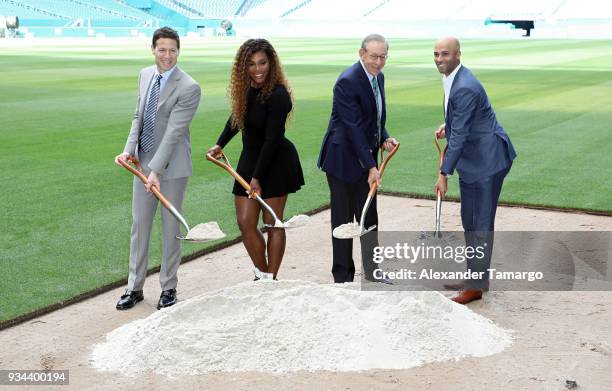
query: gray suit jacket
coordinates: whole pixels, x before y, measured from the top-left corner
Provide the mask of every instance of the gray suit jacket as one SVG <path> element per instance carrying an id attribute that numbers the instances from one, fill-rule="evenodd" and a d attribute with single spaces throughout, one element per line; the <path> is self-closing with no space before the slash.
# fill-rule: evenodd
<path id="1" fill-rule="evenodd" d="M 139 152 L 138 144 L 140 133 L 142 129 L 146 102 L 152 79 L 155 73 L 155 65 L 141 70 L 139 77 L 139 85 L 137 102 L 130 132 L 124 150 L 131 155 L 138 157 L 145 171 L 154 171 L 160 174 L 160 179 L 171 179 L 191 176 L 192 172 L 191 149 L 189 126 L 197 110 L 200 101 L 201 91 L 197 82 L 177 66 L 162 90 L 159 98 L 154 131 L 155 143 L 151 151 L 145 153 Z"/>

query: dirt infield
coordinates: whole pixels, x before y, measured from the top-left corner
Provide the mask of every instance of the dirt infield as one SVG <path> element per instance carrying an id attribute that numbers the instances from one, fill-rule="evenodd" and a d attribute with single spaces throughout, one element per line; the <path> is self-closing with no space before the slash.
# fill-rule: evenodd
<path id="1" fill-rule="evenodd" d="M 480 301 L 468 305 L 472 310 L 492 320 L 502 327 L 514 330 L 515 342 L 509 349 L 494 356 L 431 364 L 405 370 L 375 370 L 343 373 L 321 372 L 276 375 L 255 372 L 243 373 L 216 373 L 203 376 L 189 376 L 169 378 L 153 374 L 137 377 L 123 377 L 115 374 L 98 372 L 90 366 L 89 357 L 92 345 L 102 341 L 107 333 L 128 322 L 145 317 L 154 312 L 159 292 L 158 274 L 148 277 L 144 290 L 145 300 L 129 311 L 118 311 L 113 307 L 124 288 L 116 289 L 0 332 L 0 369 L 53 369 L 70 371 L 70 386 L 61 389 L 183 389 L 189 387 L 200 389 L 243 390 L 285 389 L 302 390 L 326 389 L 375 390 L 397 389 L 406 390 L 468 390 L 520 390 L 524 389 L 553 390 L 565 389 L 566 380 L 576 381 L 581 390 L 605 390 L 612 384 L 612 292 L 490 292 Z M 328 210 L 314 216 L 307 226 L 287 232 L 288 240 L 287 251 L 279 278 L 307 280 L 322 283 L 331 283 L 331 246 Z M 179 300 L 186 300 L 207 291 L 233 285 L 251 278 L 251 264 L 243 246 L 239 244 L 206 255 L 195 261 L 182 265 L 179 271 Z M 500 207 L 496 222 L 497 230 L 612 230 L 612 217 Z M 381 196 L 379 205 L 381 230 L 430 230 L 433 225 L 433 201 Z M 457 203 L 444 203 L 444 229 L 460 230 L 459 208 Z"/>

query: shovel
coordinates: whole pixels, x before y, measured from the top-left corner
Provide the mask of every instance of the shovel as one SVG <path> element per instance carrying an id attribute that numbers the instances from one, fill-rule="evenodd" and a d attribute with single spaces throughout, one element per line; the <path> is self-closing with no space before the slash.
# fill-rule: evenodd
<path id="1" fill-rule="evenodd" d="M 177 239 L 194 242 L 200 242 L 219 239 L 226 236 L 220 229 L 216 221 L 199 224 L 192 229 L 189 228 L 189 226 L 184 218 L 171 203 L 167 200 L 156 186 L 152 186 L 151 191 L 162 204 L 182 225 L 186 229 L 187 233 L 185 237 L 177 236 Z M 122 160 L 118 160 L 121 165 L 140 179 L 144 184 L 148 183 L 147 177 L 143 174 L 139 161 L 136 158 L 129 156 L 127 162 Z M 130 164 L 131 162 L 135 167 Z"/>
<path id="2" fill-rule="evenodd" d="M 440 238 L 441 236 L 441 225 L 440 221 L 441 217 L 442 196 L 439 190 L 437 190 L 436 206 L 435 217 L 435 229 L 434 236 Z M 434 135 L 435 144 L 439 152 L 439 169 L 440 169 L 446 152 L 448 147 L 448 145 L 445 146 L 444 150 L 442 150 L 439 143 L 438 138 Z"/>
<path id="3" fill-rule="evenodd" d="M 365 203 L 362 212 L 359 225 L 355 222 L 343 224 L 335 228 L 332 233 L 333 236 L 338 239 L 350 239 L 359 237 L 373 230 L 376 226 L 376 224 L 366 229 L 364 225 L 366 213 L 378 188 L 378 183 L 374 182 L 371 186 Z M 385 159 L 382 162 L 379 169 L 379 177 L 382 178 L 385 168 L 392 156 L 396 153 L 400 146 L 399 142 L 389 153 Z M 383 150 L 381 147 L 381 156 Z"/>
<path id="4" fill-rule="evenodd" d="M 278 228 L 283 229 L 300 227 L 306 224 L 309 220 L 309 216 L 305 215 L 297 215 L 284 222 L 279 219 L 273 210 L 260 196 L 257 192 L 253 191 L 248 183 L 234 170 L 225 154 L 221 151 L 220 159 L 217 159 L 208 153 L 205 158 L 218 166 L 224 169 L 233 176 L 236 180 L 246 191 L 249 195 L 260 203 L 262 207 L 266 209 L 275 220 L 274 224 L 264 224 L 264 227 L 271 228 Z"/>

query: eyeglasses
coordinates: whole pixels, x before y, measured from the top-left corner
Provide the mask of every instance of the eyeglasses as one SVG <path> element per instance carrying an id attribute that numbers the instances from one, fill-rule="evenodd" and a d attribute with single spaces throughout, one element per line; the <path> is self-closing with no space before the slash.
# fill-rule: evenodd
<path id="1" fill-rule="evenodd" d="M 387 54 L 381 55 L 372 54 L 368 54 L 368 56 L 371 60 L 375 61 L 378 60 L 385 61 L 387 60 L 389 56 Z"/>

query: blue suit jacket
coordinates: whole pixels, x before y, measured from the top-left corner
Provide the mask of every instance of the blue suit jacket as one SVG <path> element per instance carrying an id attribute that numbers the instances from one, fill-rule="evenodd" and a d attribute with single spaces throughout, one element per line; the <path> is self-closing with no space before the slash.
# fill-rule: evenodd
<path id="1" fill-rule="evenodd" d="M 333 103 L 330 121 L 322 143 L 317 165 L 325 172 L 335 177 L 348 182 L 354 182 L 361 178 L 371 168 L 377 165 L 377 152 L 381 144 L 389 137 L 385 127 L 386 115 L 384 85 L 384 76 L 381 72 L 377 77 L 382 100 L 381 127 L 381 139 L 379 144 L 378 140 L 376 104 L 371 84 L 360 62 L 357 62 L 342 73 L 337 80 L 333 92 Z"/>
<path id="2" fill-rule="evenodd" d="M 448 149 L 444 157 L 441 171 L 447 174 L 452 174 L 455 167 L 464 182 L 471 183 L 484 179 L 510 166 L 516 155 L 514 148 L 507 134 L 497 121 L 495 113 L 491 106 L 484 88 L 468 68 L 462 66 L 458 71 L 455 77 L 450 91 L 446 119 L 446 136 L 448 143 Z"/>

